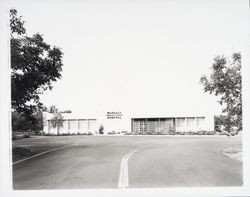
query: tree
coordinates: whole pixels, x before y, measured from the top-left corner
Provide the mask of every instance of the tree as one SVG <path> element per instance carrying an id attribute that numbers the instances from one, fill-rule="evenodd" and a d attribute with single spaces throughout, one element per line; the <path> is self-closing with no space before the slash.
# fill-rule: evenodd
<path id="1" fill-rule="evenodd" d="M 63 128 L 63 117 L 61 113 L 61 111 L 60 113 L 57 109 L 53 114 L 54 115 L 52 119 L 50 120 L 51 124 L 52 129 L 53 128 L 56 128 L 57 130 L 57 135 L 59 135 L 59 130 L 62 126 Z"/>
<path id="2" fill-rule="evenodd" d="M 53 105 L 49 107 L 48 111 L 49 113 L 53 113 L 58 112 L 58 108 L 57 110 L 56 106 Z"/>
<path id="3" fill-rule="evenodd" d="M 230 131 L 231 127 L 230 118 L 229 120 L 228 115 L 217 115 L 219 116 L 214 116 L 214 127 L 216 132 L 220 132 L 220 133 L 224 131 Z"/>
<path id="4" fill-rule="evenodd" d="M 56 107 L 57 106 L 53 105 L 48 108 L 50 109 L 48 109 L 44 107 L 45 110 L 43 111 L 46 111 L 50 113 L 54 113 L 59 111 Z M 72 113 L 72 111 L 70 110 L 60 110 L 60 114 L 61 113 Z"/>
<path id="5" fill-rule="evenodd" d="M 26 30 L 24 27 L 24 22 L 21 17 L 19 17 L 16 10 L 12 9 L 10 12 L 10 20 L 11 42 L 11 97 L 12 111 L 18 113 L 26 118 L 30 120 L 35 121 L 34 115 L 38 110 L 44 108 L 40 100 L 40 95 L 47 89 L 52 90 L 52 82 L 54 82 L 61 78 L 62 65 L 62 56 L 63 54 L 59 48 L 54 46 L 52 47 L 44 41 L 43 36 L 38 33 L 30 37 L 26 35 Z"/>
<path id="6" fill-rule="evenodd" d="M 11 34 L 14 34 L 15 33 L 19 35 L 22 35 L 26 33 L 26 29 L 24 27 L 24 20 L 23 22 L 21 15 L 19 18 L 17 15 L 17 10 L 13 9 L 11 9 L 10 12 L 10 28 Z"/>
<path id="7" fill-rule="evenodd" d="M 35 123 L 34 125 L 34 120 L 32 121 L 28 119 L 24 116 L 17 112 L 12 112 L 12 131 L 15 132 L 22 132 L 31 131 L 37 133 L 41 132 L 43 129 L 43 116 L 42 111 L 41 111 L 34 113 L 33 118 L 35 119 Z"/>
<path id="8" fill-rule="evenodd" d="M 230 59 L 223 56 L 219 56 L 215 57 L 214 62 L 211 68 L 212 72 L 209 76 L 202 76 L 200 81 L 204 88 L 204 92 L 208 92 L 211 94 L 215 94 L 216 96 L 220 96 L 219 103 L 225 106 L 222 112 L 226 114 L 226 118 L 224 121 L 226 125 L 224 125 L 228 130 L 229 134 L 235 130 L 238 131 L 242 130 L 242 90 L 241 67 L 241 53 L 234 53 Z"/>

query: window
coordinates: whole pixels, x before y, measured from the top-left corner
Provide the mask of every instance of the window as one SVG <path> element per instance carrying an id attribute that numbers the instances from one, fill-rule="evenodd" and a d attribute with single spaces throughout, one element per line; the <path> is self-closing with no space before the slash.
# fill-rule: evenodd
<path id="1" fill-rule="evenodd" d="M 191 128 L 195 127 L 195 118 L 187 118 L 186 122 L 187 120 L 187 127 Z"/>
<path id="2" fill-rule="evenodd" d="M 176 119 L 177 121 L 177 125 L 175 126 L 180 127 L 185 127 L 185 118 L 178 118 Z"/>
<path id="3" fill-rule="evenodd" d="M 197 117 L 196 120 L 197 127 L 202 127 L 204 125 L 205 117 Z"/>
<path id="4" fill-rule="evenodd" d="M 87 130 L 87 120 L 78 120 L 79 131 L 84 132 L 88 131 Z"/>
<path id="5" fill-rule="evenodd" d="M 69 130 L 72 132 L 76 132 L 77 130 L 77 124 L 76 120 L 69 120 Z"/>

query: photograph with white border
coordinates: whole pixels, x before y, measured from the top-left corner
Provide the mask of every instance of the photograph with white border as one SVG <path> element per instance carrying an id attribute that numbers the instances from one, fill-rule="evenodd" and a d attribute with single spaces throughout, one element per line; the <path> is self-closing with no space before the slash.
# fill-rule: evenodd
<path id="1" fill-rule="evenodd" d="M 1 166 L 0 194 L 4 196 L 83 195 L 98 196 L 105 195 L 118 196 L 133 195 L 158 196 L 173 195 L 245 196 L 250 195 L 249 167 L 250 163 L 249 126 L 249 95 L 250 33 L 249 18 L 250 4 L 248 0 L 223 0 L 211 1 L 181 0 L 113 1 L 85 0 L 61 1 L 1 0 L 0 5 L 1 22 L 0 27 L 0 45 L 1 135 Z"/>

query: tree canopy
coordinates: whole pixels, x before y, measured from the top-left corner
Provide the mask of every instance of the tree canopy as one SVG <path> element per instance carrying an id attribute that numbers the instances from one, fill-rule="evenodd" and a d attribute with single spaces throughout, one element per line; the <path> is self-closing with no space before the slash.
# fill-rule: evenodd
<path id="1" fill-rule="evenodd" d="M 11 98 L 12 108 L 13 112 L 17 112 L 23 115 L 27 118 L 32 118 L 33 114 L 37 112 L 37 110 L 42 109 L 43 105 L 40 101 L 40 95 L 47 89 L 52 90 L 52 82 L 54 82 L 61 78 L 61 73 L 63 64 L 62 61 L 63 53 L 58 47 L 47 44 L 44 40 L 42 35 L 38 33 L 29 37 L 26 33 L 26 30 L 24 26 L 25 23 L 14 8 L 10 12 L 11 49 Z"/>
<path id="2" fill-rule="evenodd" d="M 228 58 L 223 56 L 219 56 L 215 57 L 214 62 L 211 68 L 212 72 L 209 76 L 202 76 L 200 81 L 204 88 L 204 92 L 208 92 L 211 94 L 215 94 L 216 96 L 220 96 L 219 103 L 225 106 L 222 112 L 227 115 L 227 123 L 226 128 L 230 130 L 227 132 L 232 132 L 233 129 L 236 129 L 238 131 L 242 130 L 242 90 L 241 67 L 241 53 L 234 53 L 231 58 Z"/>

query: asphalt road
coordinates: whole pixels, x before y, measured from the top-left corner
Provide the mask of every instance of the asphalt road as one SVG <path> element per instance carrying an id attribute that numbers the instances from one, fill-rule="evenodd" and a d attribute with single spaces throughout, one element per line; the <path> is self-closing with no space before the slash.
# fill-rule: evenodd
<path id="1" fill-rule="evenodd" d="M 212 186 L 240 186 L 243 184 L 242 175 L 242 162 L 234 160 L 222 154 L 222 150 L 227 147 L 241 144 L 241 139 L 238 137 L 189 137 L 145 136 L 63 136 L 59 137 L 44 137 L 19 140 L 13 143 L 14 146 L 27 146 L 31 148 L 33 153 L 32 158 L 19 162 L 22 158 L 14 158 L 13 171 L 13 189 L 73 189 L 96 188 L 112 188 L 125 187 L 134 188 L 177 187 Z M 49 150 L 52 152 L 42 153 Z M 40 153 L 42 155 L 33 156 Z"/>

